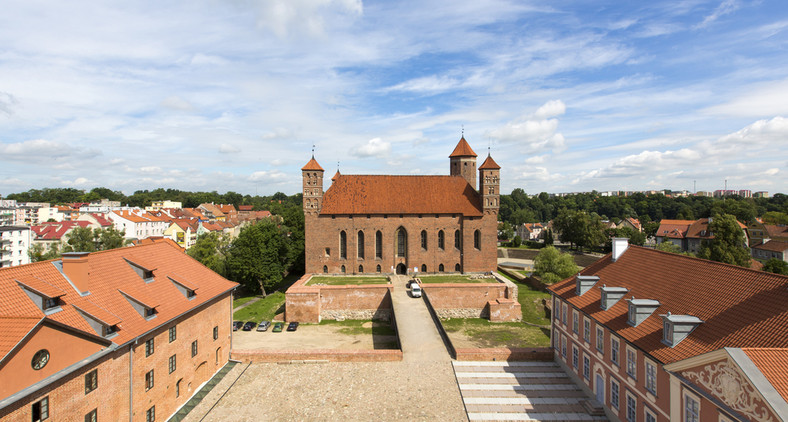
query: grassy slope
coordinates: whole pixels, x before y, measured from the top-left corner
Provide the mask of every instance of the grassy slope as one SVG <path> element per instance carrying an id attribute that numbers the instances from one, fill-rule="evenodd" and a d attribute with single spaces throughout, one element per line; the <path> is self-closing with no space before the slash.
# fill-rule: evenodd
<path id="1" fill-rule="evenodd" d="M 277 291 L 258 301 L 234 313 L 233 318 L 234 320 L 245 321 L 253 321 L 258 323 L 262 320 L 266 320 L 271 321 L 276 314 L 283 311 L 283 307 L 285 302 L 285 294 L 281 292 Z M 239 301 L 246 298 L 240 298 L 235 301 Z"/>

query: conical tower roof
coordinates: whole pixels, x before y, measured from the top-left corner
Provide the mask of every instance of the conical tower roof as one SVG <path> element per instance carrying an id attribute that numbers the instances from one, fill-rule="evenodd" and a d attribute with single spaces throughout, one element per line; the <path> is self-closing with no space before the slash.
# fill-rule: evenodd
<path id="1" fill-rule="evenodd" d="M 449 158 L 458 157 L 476 157 L 477 155 L 471 148 L 463 136 L 458 143 L 454 150 L 450 155 Z"/>
<path id="2" fill-rule="evenodd" d="M 500 170 L 501 167 L 494 161 L 490 155 L 486 158 L 486 159 L 478 169 L 480 170 L 491 169 L 496 170 Z"/>
<path id="3" fill-rule="evenodd" d="M 305 171 L 324 171 L 324 170 L 315 159 L 314 155 L 309 162 L 300 170 Z"/>

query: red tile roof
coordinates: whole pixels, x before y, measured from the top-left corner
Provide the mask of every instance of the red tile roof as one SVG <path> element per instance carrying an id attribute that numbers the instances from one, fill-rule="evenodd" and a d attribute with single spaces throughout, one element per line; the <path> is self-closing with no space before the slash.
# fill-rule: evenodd
<path id="1" fill-rule="evenodd" d="M 6 317 L 0 316 L 0 362 L 2 362 L 5 358 L 19 343 L 23 339 L 42 321 L 43 317 Z"/>
<path id="2" fill-rule="evenodd" d="M 764 227 L 768 233 L 768 237 L 773 238 L 779 238 L 788 237 L 788 226 L 784 225 L 764 225 Z"/>
<path id="3" fill-rule="evenodd" d="M 709 231 L 709 218 L 702 218 L 693 222 L 688 229 L 686 235 L 687 238 L 697 238 L 712 239 L 714 238 L 713 234 Z M 743 230 L 747 227 L 740 222 L 736 221 Z"/>
<path id="4" fill-rule="evenodd" d="M 788 348 L 788 277 L 631 245 L 616 262 L 612 262 L 610 253 L 579 273 L 583 275 L 595 275 L 601 277 L 596 285 L 582 296 L 576 296 L 574 276 L 549 287 L 551 291 L 659 361 L 666 364 L 725 347 L 757 347 Z M 630 289 L 625 298 L 654 299 L 660 302 L 659 308 L 635 328 L 627 323 L 628 302 L 623 299 L 606 311 L 600 308 L 600 289 L 603 285 Z M 669 312 L 676 315 L 691 315 L 705 321 L 686 338 L 673 348 L 662 344 L 662 319 L 659 315 Z"/>
<path id="5" fill-rule="evenodd" d="M 776 252 L 785 252 L 788 248 L 788 242 L 779 241 L 773 240 L 769 240 L 768 242 L 752 247 L 752 249 L 757 249 Z"/>
<path id="6" fill-rule="evenodd" d="M 239 211 L 252 211 L 253 209 L 253 205 L 239 205 Z"/>
<path id="7" fill-rule="evenodd" d="M 788 349 L 750 348 L 743 348 L 744 352 L 756 366 L 783 398 L 788 403 Z"/>
<path id="8" fill-rule="evenodd" d="M 482 165 L 478 167 L 479 170 L 483 170 L 487 169 L 498 170 L 500 169 L 500 166 L 494 161 L 490 155 L 488 155 L 487 159 L 484 161 Z"/>
<path id="9" fill-rule="evenodd" d="M 318 163 L 313 156 L 310 161 L 304 166 L 303 166 L 301 170 L 304 171 L 324 171 L 324 170 Z"/>
<path id="10" fill-rule="evenodd" d="M 460 140 L 455 148 L 449 157 L 476 157 L 476 154 L 471 148 L 463 136 Z"/>
<path id="11" fill-rule="evenodd" d="M 655 235 L 659 237 L 678 238 L 684 238 L 688 232 L 689 228 L 695 221 L 690 220 L 676 220 L 662 219 L 660 225 Z"/>
<path id="12" fill-rule="evenodd" d="M 380 175 L 341 175 L 326 192 L 323 200 L 321 214 L 462 214 L 466 216 L 482 216 L 481 202 L 478 194 L 464 178 L 455 176 L 402 176 Z"/>
<path id="13" fill-rule="evenodd" d="M 57 298 L 65 295 L 65 292 L 59 288 L 35 277 L 28 275 L 22 275 L 15 280 L 34 292 L 39 294 L 48 298 Z"/>
<path id="14" fill-rule="evenodd" d="M 65 221 L 61 222 L 46 222 L 36 226 L 31 226 L 31 230 L 35 233 L 35 240 L 60 240 L 69 232 L 76 227 L 87 227 L 91 224 L 87 221 Z"/>

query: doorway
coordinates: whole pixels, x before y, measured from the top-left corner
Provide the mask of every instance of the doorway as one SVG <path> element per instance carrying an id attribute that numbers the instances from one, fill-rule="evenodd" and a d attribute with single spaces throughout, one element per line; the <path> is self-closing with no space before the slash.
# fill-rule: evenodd
<path id="1" fill-rule="evenodd" d="M 605 385 L 603 376 L 597 372 L 596 377 L 596 399 L 601 405 L 605 405 L 604 395 Z"/>
<path id="2" fill-rule="evenodd" d="M 396 273 L 402 275 L 408 274 L 407 273 L 407 268 L 404 263 L 401 263 L 397 265 L 396 269 Z"/>

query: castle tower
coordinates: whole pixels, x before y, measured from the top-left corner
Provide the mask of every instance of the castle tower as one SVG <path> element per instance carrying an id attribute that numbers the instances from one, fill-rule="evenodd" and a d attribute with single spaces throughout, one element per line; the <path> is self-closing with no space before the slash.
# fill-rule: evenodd
<path id="1" fill-rule="evenodd" d="M 463 136 L 449 157 L 450 159 L 450 175 L 455 176 L 460 176 L 466 179 L 472 187 L 476 185 L 476 155 Z"/>
<path id="2" fill-rule="evenodd" d="M 500 167 L 492 158 L 488 153 L 488 156 L 481 166 L 479 166 L 479 192 L 482 196 L 482 203 L 485 214 L 488 210 L 497 215 L 499 207 L 500 193 Z"/>
<path id="3" fill-rule="evenodd" d="M 324 170 L 312 156 L 311 160 L 302 168 L 303 194 L 303 209 L 305 215 L 316 215 L 320 212 L 322 205 L 323 193 L 323 180 Z"/>

